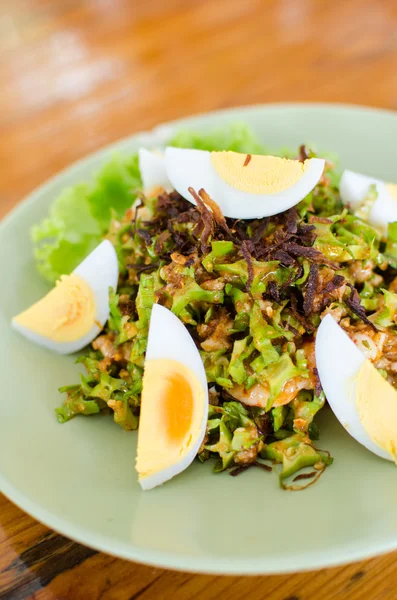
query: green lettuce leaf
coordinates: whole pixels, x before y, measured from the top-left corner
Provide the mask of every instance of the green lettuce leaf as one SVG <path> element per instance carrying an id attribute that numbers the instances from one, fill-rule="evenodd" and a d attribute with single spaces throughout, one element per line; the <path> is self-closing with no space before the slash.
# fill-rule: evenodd
<path id="1" fill-rule="evenodd" d="M 397 307 L 397 294 L 386 289 L 382 289 L 384 304 L 382 308 L 378 312 L 371 316 L 371 320 L 376 324 L 386 328 L 393 327 L 396 325 Z"/>
<path id="2" fill-rule="evenodd" d="M 213 151 L 221 151 L 226 150 L 244 153 L 245 152 L 253 154 L 265 154 L 266 150 L 264 146 L 260 144 L 256 136 L 250 127 L 244 123 L 230 123 L 220 127 L 206 132 L 186 130 L 179 131 L 169 144 L 173 146 L 184 148 L 192 148 Z"/>
<path id="3" fill-rule="evenodd" d="M 109 163 L 105 164 L 91 184 L 78 184 L 62 191 L 51 206 L 49 214 L 42 222 L 32 228 L 31 234 L 37 266 L 41 275 L 51 282 L 55 282 L 62 274 L 69 273 L 99 244 L 109 227 L 111 215 L 121 218 L 134 201 L 136 190 L 141 186 L 137 154 L 131 156 L 114 156 Z"/>
<path id="4" fill-rule="evenodd" d="M 54 201 L 46 218 L 39 224 L 33 227 L 31 233 L 37 267 L 42 277 L 53 283 L 63 274 L 69 273 L 98 245 L 109 228 L 112 216 L 120 219 L 136 198 L 136 192 L 141 186 L 141 181 L 137 153 L 127 156 L 116 155 L 104 165 L 90 184 L 78 184 L 64 190 Z M 252 131 L 246 124 L 229 124 L 223 127 L 204 133 L 200 132 L 180 131 L 169 143 L 175 146 L 211 150 L 231 150 L 239 152 L 260 153 L 266 152 Z"/>
<path id="5" fill-rule="evenodd" d="M 393 222 L 388 224 L 387 238 L 385 251 L 385 255 L 387 259 L 394 268 L 397 268 L 397 222 Z"/>

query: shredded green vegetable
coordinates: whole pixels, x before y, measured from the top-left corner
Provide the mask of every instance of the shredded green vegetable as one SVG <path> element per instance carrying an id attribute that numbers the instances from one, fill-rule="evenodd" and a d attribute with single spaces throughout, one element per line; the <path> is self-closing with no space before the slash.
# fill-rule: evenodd
<path id="1" fill-rule="evenodd" d="M 206 436 L 198 455 L 199 461 L 215 458 L 215 472 L 235 467 L 247 467 L 263 460 L 280 464 L 280 483 L 288 488 L 287 480 L 303 468 L 314 468 L 313 477 L 333 462 L 328 453 L 316 448 L 319 432 L 315 418 L 326 402 L 315 370 L 314 337 L 322 316 L 328 311 L 335 315 L 351 336 L 362 336 L 369 352 L 382 334 L 386 345 L 377 368 L 395 386 L 394 366 L 397 347 L 397 223 L 390 224 L 386 240 L 366 220 L 377 191 L 372 188 L 363 208 L 354 214 L 342 203 L 338 190 L 339 175 L 336 166 L 327 160 L 323 178 L 311 193 L 293 209 L 266 219 L 220 223 L 208 208 L 198 209 L 175 193 L 145 199 L 138 210 L 130 209 L 141 185 L 137 157 L 115 157 L 90 185 L 78 185 L 62 193 L 51 208 L 50 216 L 32 231 L 39 271 L 50 281 L 72 270 L 97 244 L 105 234 L 114 244 L 119 258 L 121 275 L 118 290 L 110 290 L 110 317 L 105 329 L 85 356 L 78 359 L 87 369 L 79 384 L 60 388 L 67 400 L 56 412 L 60 423 L 80 414 L 110 413 L 121 428 L 128 430 L 138 427 L 140 396 L 151 308 L 156 301 L 169 308 L 187 326 L 201 354 L 211 394 Z M 265 149 L 245 125 L 233 125 L 211 133 L 180 132 L 171 143 L 182 147 L 264 154 Z M 305 148 L 306 156 L 315 156 L 314 152 Z"/>

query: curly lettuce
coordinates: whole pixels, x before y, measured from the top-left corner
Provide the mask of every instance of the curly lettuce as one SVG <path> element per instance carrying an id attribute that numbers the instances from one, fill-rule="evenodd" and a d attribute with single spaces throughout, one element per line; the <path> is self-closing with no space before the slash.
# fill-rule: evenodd
<path id="1" fill-rule="evenodd" d="M 46 218 L 32 228 L 31 234 L 36 262 L 39 273 L 52 284 L 62 275 L 70 273 L 100 242 L 109 229 L 112 217 L 121 218 L 127 209 L 132 205 L 141 184 L 137 152 L 130 155 L 116 155 L 101 168 L 91 184 L 77 184 L 66 189 L 55 199 Z M 231 150 L 239 152 L 264 153 L 265 149 L 258 141 L 252 130 L 245 124 L 233 124 L 205 133 L 182 130 L 168 143 L 175 146 L 211 150 Z"/>
<path id="2" fill-rule="evenodd" d="M 31 233 L 37 267 L 43 277 L 53 283 L 63 274 L 71 272 L 100 242 L 109 228 L 111 217 L 121 217 L 131 205 L 141 184 L 137 154 L 130 156 L 114 156 L 110 162 L 104 165 L 91 184 L 78 184 L 62 191 L 51 206 L 49 214 L 41 223 L 33 227 Z"/>

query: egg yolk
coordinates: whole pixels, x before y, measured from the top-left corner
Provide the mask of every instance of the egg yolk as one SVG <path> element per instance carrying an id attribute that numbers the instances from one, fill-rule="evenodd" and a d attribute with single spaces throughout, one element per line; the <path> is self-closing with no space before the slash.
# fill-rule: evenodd
<path id="1" fill-rule="evenodd" d="M 397 461 L 397 392 L 385 379 L 367 358 L 364 362 L 357 376 L 356 391 L 356 402 L 357 408 L 362 425 L 370 437 L 377 445 L 390 454 L 393 460 Z"/>
<path id="2" fill-rule="evenodd" d="M 150 359 L 145 362 L 138 440 L 136 467 L 140 478 L 156 473 L 179 462 L 189 451 L 191 446 L 202 432 L 201 428 L 204 411 L 205 397 L 201 384 L 194 372 L 181 363 L 171 359 Z"/>
<path id="3" fill-rule="evenodd" d="M 267 195 L 280 193 L 300 181 L 310 162 L 310 158 L 303 162 L 273 156 L 249 155 L 228 151 L 224 152 L 211 152 L 211 158 L 212 164 L 219 176 L 229 185 L 239 190 L 250 193 Z"/>
<path id="4" fill-rule="evenodd" d="M 191 426 L 193 414 L 193 391 L 190 383 L 181 373 L 171 372 L 166 378 L 164 382 L 164 387 L 159 398 L 160 409 L 163 414 L 165 430 L 170 441 L 176 444 L 181 444 L 185 438 Z"/>
<path id="5" fill-rule="evenodd" d="M 95 323 L 96 308 L 93 292 L 86 282 L 79 276 L 73 273 L 68 276 L 62 276 L 53 289 L 43 298 L 14 318 L 18 324 L 42 336 L 57 342 L 68 342 L 76 340 L 87 334 Z"/>

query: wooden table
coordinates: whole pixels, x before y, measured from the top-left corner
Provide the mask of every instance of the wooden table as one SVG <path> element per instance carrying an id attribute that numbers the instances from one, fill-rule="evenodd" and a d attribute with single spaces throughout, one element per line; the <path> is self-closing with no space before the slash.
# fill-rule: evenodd
<path id="1" fill-rule="evenodd" d="M 1 0 L 0 9 L 0 210 L 3 215 L 35 186 L 72 161 L 123 136 L 167 120 L 197 112 L 244 104 L 281 101 L 328 101 L 367 104 L 397 109 L 397 0 L 347 0 L 343 2 L 324 0 L 162 0 Z M 31 598 L 38 600 L 151 599 L 266 599 L 270 600 L 393 599 L 397 598 L 397 553 L 349 566 L 312 573 L 254 578 L 201 576 L 160 570 L 115 559 L 74 543 L 42 526 L 0 496 L 0 599 L 16 600 Z"/>

